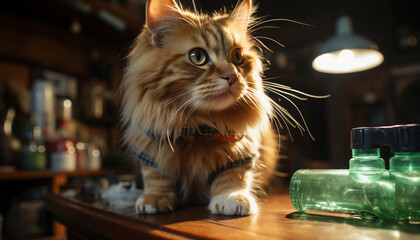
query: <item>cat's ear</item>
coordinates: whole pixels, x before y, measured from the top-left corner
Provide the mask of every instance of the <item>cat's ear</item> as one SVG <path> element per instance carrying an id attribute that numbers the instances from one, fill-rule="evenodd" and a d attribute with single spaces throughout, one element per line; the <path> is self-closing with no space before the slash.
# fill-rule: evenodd
<path id="1" fill-rule="evenodd" d="M 154 45 L 160 45 L 160 41 L 163 34 L 172 27 L 176 19 L 180 17 L 179 11 L 180 9 L 175 0 L 148 0 L 146 7 L 146 21 L 149 37 L 150 43 Z"/>
<path id="2" fill-rule="evenodd" d="M 233 11 L 229 16 L 228 20 L 230 25 L 234 28 L 234 32 L 239 35 L 237 37 L 241 37 L 245 35 L 247 31 L 248 25 L 250 23 L 250 19 L 253 11 L 252 0 L 240 0 Z"/>

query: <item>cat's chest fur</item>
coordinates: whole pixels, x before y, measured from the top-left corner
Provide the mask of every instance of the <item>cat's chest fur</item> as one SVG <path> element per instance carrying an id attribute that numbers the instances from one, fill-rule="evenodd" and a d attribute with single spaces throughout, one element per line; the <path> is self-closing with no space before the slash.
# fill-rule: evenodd
<path id="1" fill-rule="evenodd" d="M 150 136 L 143 136 L 144 140 L 149 144 L 144 144 L 145 148 L 144 151 L 151 155 L 155 162 L 159 171 L 166 176 L 170 178 L 176 188 L 177 194 L 181 204 L 198 204 L 207 202 L 209 200 L 211 184 L 215 174 L 219 174 L 218 169 L 222 169 L 230 164 L 255 155 L 259 155 L 260 140 L 260 136 L 259 132 L 250 130 L 242 135 L 241 139 L 222 142 L 213 138 L 196 136 L 184 137 L 179 138 L 169 144 L 169 141 L 160 142 L 159 140 L 150 138 Z"/>

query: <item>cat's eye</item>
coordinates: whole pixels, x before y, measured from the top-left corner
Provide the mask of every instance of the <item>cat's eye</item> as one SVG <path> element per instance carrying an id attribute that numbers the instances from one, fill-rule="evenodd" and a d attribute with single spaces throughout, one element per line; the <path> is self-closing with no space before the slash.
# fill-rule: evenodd
<path id="1" fill-rule="evenodd" d="M 238 65 L 242 64 L 244 61 L 244 57 L 242 51 L 238 48 L 237 48 L 233 50 L 230 55 L 231 60 L 233 64 Z"/>
<path id="2" fill-rule="evenodd" d="M 188 54 L 188 57 L 190 61 L 194 64 L 198 66 L 202 66 L 206 64 L 209 60 L 206 51 L 201 48 L 195 48 L 191 50 L 190 50 Z"/>

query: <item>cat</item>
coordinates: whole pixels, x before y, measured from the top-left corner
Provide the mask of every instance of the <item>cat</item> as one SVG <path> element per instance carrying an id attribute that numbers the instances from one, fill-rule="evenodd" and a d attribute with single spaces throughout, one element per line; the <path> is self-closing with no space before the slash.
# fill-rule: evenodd
<path id="1" fill-rule="evenodd" d="M 121 121 L 125 129 L 123 139 L 140 162 L 144 186 L 144 194 L 137 199 L 135 207 L 136 212 L 142 214 L 150 214 L 170 212 L 187 205 L 208 204 L 209 211 L 213 214 L 245 216 L 258 213 L 258 198 L 264 194 L 264 188 L 270 180 L 276 167 L 279 144 L 278 137 L 272 123 L 274 112 L 272 102 L 266 94 L 264 90 L 261 76 L 264 70 L 263 57 L 256 47 L 256 43 L 249 31 L 249 27 L 254 21 L 253 15 L 255 10 L 252 0 L 240 0 L 231 13 L 221 12 L 211 15 L 185 10 L 174 0 L 149 0 L 146 5 L 146 22 L 142 31 L 137 37 L 127 58 L 127 65 L 121 85 L 122 98 L 121 109 Z"/>

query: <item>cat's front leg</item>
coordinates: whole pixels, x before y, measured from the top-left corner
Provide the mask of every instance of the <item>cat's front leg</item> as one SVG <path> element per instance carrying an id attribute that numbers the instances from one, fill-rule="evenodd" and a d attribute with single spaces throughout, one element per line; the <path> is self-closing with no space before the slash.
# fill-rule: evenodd
<path id="1" fill-rule="evenodd" d="M 147 214 L 154 214 L 158 213 L 171 212 L 175 210 L 176 204 L 175 188 L 172 182 L 167 177 L 162 174 L 157 170 L 148 166 L 142 164 L 142 171 L 144 183 L 144 194 L 140 196 L 137 200 L 135 205 L 136 213 Z"/>
<path id="2" fill-rule="evenodd" d="M 252 171 L 248 169 L 233 169 L 220 174 L 213 182 L 211 190 L 211 198 L 209 208 L 212 214 L 233 215 L 245 216 L 258 213 L 258 206 L 255 198 L 251 192 L 252 176 Z"/>

